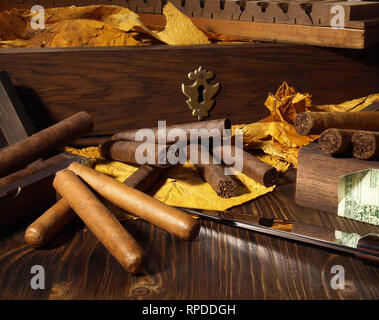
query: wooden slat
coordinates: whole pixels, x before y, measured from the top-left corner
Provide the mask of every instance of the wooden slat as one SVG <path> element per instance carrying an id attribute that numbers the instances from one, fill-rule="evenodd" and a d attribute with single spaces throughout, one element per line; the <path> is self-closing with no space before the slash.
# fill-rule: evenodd
<path id="1" fill-rule="evenodd" d="M 204 31 L 230 35 L 262 41 L 276 42 L 297 43 L 322 46 L 361 49 L 368 47 L 376 43 L 379 39 L 379 26 L 373 27 L 373 36 L 366 39 L 366 31 L 358 29 L 333 29 L 329 27 L 320 27 L 297 25 L 283 24 L 240 21 L 207 19 L 199 18 L 191 18 L 195 25 Z M 142 20 L 146 23 L 150 23 L 165 26 L 165 19 L 162 15 L 140 14 Z"/>

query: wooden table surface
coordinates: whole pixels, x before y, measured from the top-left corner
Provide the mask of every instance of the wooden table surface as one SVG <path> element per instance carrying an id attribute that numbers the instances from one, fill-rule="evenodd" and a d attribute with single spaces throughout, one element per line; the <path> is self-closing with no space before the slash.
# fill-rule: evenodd
<path id="1" fill-rule="evenodd" d="M 149 255 L 149 266 L 144 274 L 137 276 L 127 273 L 95 237 L 80 221 L 73 223 L 55 239 L 48 249 L 36 250 L 28 247 L 22 238 L 27 222 L 0 234 L 0 299 L 379 299 L 379 268 L 368 265 L 352 256 L 333 251 L 206 221 L 201 222 L 202 227 L 198 238 L 191 242 L 183 241 L 140 220 L 123 221 L 126 230 L 130 231 Z M 285 218 L 328 227 L 334 227 L 342 231 L 362 233 L 379 232 L 378 227 L 341 218 L 334 215 L 297 206 L 294 202 L 295 185 L 294 178 L 296 171 L 291 171 L 281 178 L 280 185 L 271 193 L 232 210 L 249 214 L 254 213 L 268 217 Z M 33 290 L 30 285 L 32 265 L 42 265 L 45 270 L 45 290 Z M 334 265 L 343 266 L 345 275 L 345 289 L 332 289 L 331 281 L 334 275 L 331 271 Z"/>

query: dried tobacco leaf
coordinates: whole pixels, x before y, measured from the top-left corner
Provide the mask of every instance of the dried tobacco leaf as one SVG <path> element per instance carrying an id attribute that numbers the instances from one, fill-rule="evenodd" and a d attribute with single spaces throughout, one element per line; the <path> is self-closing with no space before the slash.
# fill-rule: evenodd
<path id="1" fill-rule="evenodd" d="M 156 36 L 162 41 L 170 45 L 184 45 L 207 44 L 212 43 L 209 41 L 207 36 L 194 25 L 190 18 L 181 13 L 174 5 L 168 2 L 164 8 L 163 13 L 165 16 L 167 21 L 165 29 L 163 31 L 156 33 Z"/>

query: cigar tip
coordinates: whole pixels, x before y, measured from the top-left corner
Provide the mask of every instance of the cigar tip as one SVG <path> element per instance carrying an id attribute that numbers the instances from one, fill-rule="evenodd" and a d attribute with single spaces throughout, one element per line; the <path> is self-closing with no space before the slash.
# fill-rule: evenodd
<path id="1" fill-rule="evenodd" d="M 298 114 L 297 114 L 294 121 L 295 131 L 296 129 L 297 134 L 302 135 L 309 135 L 312 128 L 312 120 L 310 114 L 307 112 L 302 112 Z"/>
<path id="2" fill-rule="evenodd" d="M 184 240 L 189 241 L 194 240 L 198 235 L 200 231 L 201 225 L 198 219 L 193 218 L 192 216 L 188 216 L 190 219 L 186 230 L 182 236 L 180 238 Z"/>
<path id="3" fill-rule="evenodd" d="M 141 250 L 140 254 L 136 254 L 130 261 L 128 261 L 127 271 L 128 271 L 134 274 L 140 274 L 144 272 L 148 264 L 148 258 L 146 253 L 141 249 Z"/>
<path id="4" fill-rule="evenodd" d="M 45 229 L 42 225 L 37 224 L 39 225 L 31 224 L 26 230 L 24 235 L 24 239 L 28 245 L 35 248 L 39 248 L 43 246 L 44 245 L 44 241 Z"/>
<path id="5" fill-rule="evenodd" d="M 269 187 L 273 186 L 277 184 L 279 179 L 279 175 L 277 169 L 275 168 L 273 168 L 265 172 L 263 179 L 264 185 L 265 187 Z"/>

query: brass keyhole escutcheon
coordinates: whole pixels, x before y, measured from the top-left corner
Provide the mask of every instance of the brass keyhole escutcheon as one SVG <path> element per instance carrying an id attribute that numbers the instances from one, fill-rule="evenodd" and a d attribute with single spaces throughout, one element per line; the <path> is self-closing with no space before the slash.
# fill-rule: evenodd
<path id="1" fill-rule="evenodd" d="M 215 102 L 214 97 L 220 89 L 220 83 L 213 84 L 209 84 L 208 80 L 212 79 L 214 77 L 214 73 L 212 71 L 208 71 L 204 68 L 200 66 L 199 68 L 188 74 L 188 78 L 195 81 L 192 85 L 186 85 L 182 82 L 182 91 L 188 98 L 186 101 L 187 104 L 192 111 L 192 115 L 200 120 L 208 116 L 208 111 L 211 109 Z"/>

